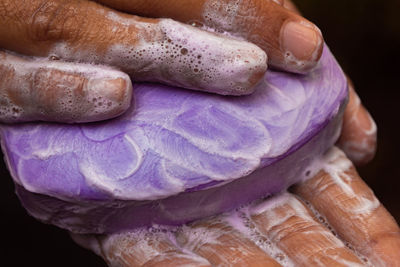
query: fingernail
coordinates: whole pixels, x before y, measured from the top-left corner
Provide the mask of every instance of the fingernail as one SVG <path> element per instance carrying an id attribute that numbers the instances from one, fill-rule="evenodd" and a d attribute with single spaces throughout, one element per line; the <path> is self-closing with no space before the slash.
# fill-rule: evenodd
<path id="1" fill-rule="evenodd" d="M 97 96 L 100 98 L 119 103 L 126 101 L 126 97 L 130 90 L 130 81 L 119 77 L 116 78 L 100 78 L 90 79 L 88 82 L 88 87 L 89 91 L 93 96 Z"/>
<path id="2" fill-rule="evenodd" d="M 283 31 L 281 37 L 281 41 L 283 52 L 287 54 L 291 54 L 295 59 L 300 60 L 312 60 L 314 57 L 314 53 L 319 50 L 322 43 L 322 37 L 318 29 L 308 26 L 302 24 L 298 22 L 294 22 L 290 21 L 284 25 Z"/>
<path id="3" fill-rule="evenodd" d="M 114 78 L 99 78 L 89 79 L 87 85 L 89 102 L 90 100 L 94 106 L 94 110 L 91 110 L 96 114 L 87 114 L 91 121 L 93 116 L 97 116 L 101 119 L 109 118 L 114 117 L 124 112 L 130 106 L 132 94 L 132 86 L 130 80 L 123 77 L 118 77 Z"/>

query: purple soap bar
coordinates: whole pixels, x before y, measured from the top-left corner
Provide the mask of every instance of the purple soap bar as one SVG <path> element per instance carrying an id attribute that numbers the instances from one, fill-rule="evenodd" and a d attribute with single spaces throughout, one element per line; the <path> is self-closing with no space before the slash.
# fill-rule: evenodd
<path id="1" fill-rule="evenodd" d="M 178 224 L 229 210 L 257 199 L 283 190 L 316 170 L 315 159 L 333 145 L 340 133 L 341 117 L 347 97 L 347 85 L 345 76 L 326 47 L 318 67 L 306 76 L 270 71 L 252 96 L 229 97 L 173 88 L 156 84 L 138 84 L 134 85 L 135 109 L 116 119 L 97 123 L 70 125 L 47 123 L 34 123 L 14 125 L 0 125 L 2 147 L 20 199 L 30 214 L 41 220 L 78 233 L 110 233 L 150 224 Z"/>

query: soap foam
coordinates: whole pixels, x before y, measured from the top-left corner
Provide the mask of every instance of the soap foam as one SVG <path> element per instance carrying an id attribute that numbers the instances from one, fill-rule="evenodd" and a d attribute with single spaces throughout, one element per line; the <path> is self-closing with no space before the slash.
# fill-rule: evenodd
<path id="1" fill-rule="evenodd" d="M 323 159 L 325 163 L 323 170 L 330 175 L 335 183 L 335 185 L 340 186 L 341 190 L 353 198 L 357 199 L 358 205 L 351 208 L 353 214 L 365 215 L 370 213 L 376 209 L 380 206 L 379 200 L 374 197 L 371 200 L 363 196 L 359 196 L 353 189 L 350 184 L 353 179 L 351 175 L 346 174 L 346 171 L 350 169 L 351 166 L 353 166 L 351 161 L 347 159 L 344 153 L 338 148 L 334 147 L 325 155 Z M 322 192 L 325 188 L 325 187 L 319 188 Z"/>
<path id="2" fill-rule="evenodd" d="M 251 93 L 257 81 L 261 78 L 267 67 L 266 63 L 267 59 L 265 52 L 253 44 L 243 41 L 234 39 L 220 34 L 212 33 L 168 19 L 162 19 L 157 23 L 149 23 L 123 17 L 117 14 L 110 14 L 108 18 L 121 26 L 133 29 L 137 32 L 134 43 L 121 42 L 112 44 L 104 54 L 87 49 L 77 51 L 65 43 L 60 43 L 54 46 L 50 53 L 65 59 L 74 60 L 83 60 L 90 62 L 102 63 L 119 67 L 131 75 L 136 81 L 155 81 L 186 88 L 211 92 L 226 95 L 238 95 Z"/>
<path id="3" fill-rule="evenodd" d="M 206 23 L 208 25 L 212 27 L 230 32 L 234 34 L 237 30 L 237 24 L 236 20 L 240 6 L 243 1 L 242 0 L 226 1 L 214 0 L 210 0 L 205 2 L 203 14 L 203 19 Z"/>
<path id="4" fill-rule="evenodd" d="M 352 96 L 354 101 L 350 118 L 346 117 L 346 124 L 356 128 L 358 132 L 356 136 L 352 136 L 349 138 L 344 138 L 340 140 L 340 146 L 349 158 L 353 161 L 357 163 L 363 163 L 374 155 L 376 148 L 376 143 L 377 127 L 375 122 L 367 110 L 362 111 L 363 107 L 360 98 L 354 91 L 350 93 Z M 365 126 L 360 123 L 359 118 L 360 111 L 366 113 L 367 119 L 369 121 L 370 127 L 365 129 Z M 354 90 L 352 87 L 350 90 Z"/>
<path id="5" fill-rule="evenodd" d="M 199 264 L 209 265 L 208 261 L 192 252 L 183 248 L 180 248 L 175 238 L 175 228 L 154 225 L 153 227 L 147 228 L 142 228 L 129 232 L 110 235 L 101 239 L 99 243 L 93 242 L 89 243 L 89 241 L 83 244 L 87 246 L 90 245 L 90 249 L 97 251 L 99 250 L 99 246 L 105 255 L 111 266 L 120 266 L 121 262 L 124 262 L 127 257 L 135 258 L 137 264 L 142 265 L 156 257 L 161 260 L 165 257 L 174 257 L 185 258 L 194 261 Z"/>
<path id="6" fill-rule="evenodd" d="M 225 215 L 224 220 L 230 224 L 233 228 L 237 230 L 247 238 L 249 239 L 265 252 L 277 261 L 280 265 L 287 267 L 295 266 L 291 259 L 281 250 L 272 242 L 264 235 L 257 230 L 254 224 L 250 218 L 250 205 L 239 210 L 229 213 Z M 272 202 L 268 200 L 264 202 Z"/>
<path id="7" fill-rule="evenodd" d="M 121 72 L 110 68 L 86 64 L 78 64 L 63 62 L 54 59 L 54 55 L 49 56 L 49 59 L 41 58 L 31 58 L 19 56 L 12 54 L 6 54 L 2 63 L 3 67 L 12 70 L 13 74 L 8 82 L 8 88 L 0 90 L 0 122 L 13 122 L 35 120 L 52 120 L 70 122 L 83 122 L 109 118 L 118 115 L 127 109 L 131 103 L 132 87 L 129 77 Z M 123 81 L 125 88 L 121 87 Z"/>
<path id="8" fill-rule="evenodd" d="M 369 259 L 362 255 L 357 251 L 355 249 L 351 244 L 341 239 L 341 238 L 336 231 L 330 224 L 326 217 L 319 212 L 310 202 L 303 199 L 302 200 L 302 201 L 308 208 L 312 213 L 313 214 L 315 219 L 331 232 L 334 236 L 340 239 L 344 243 L 346 247 L 352 251 L 366 266 L 373 266 Z M 352 265 L 342 259 L 343 263 L 344 264 L 349 266 Z"/>

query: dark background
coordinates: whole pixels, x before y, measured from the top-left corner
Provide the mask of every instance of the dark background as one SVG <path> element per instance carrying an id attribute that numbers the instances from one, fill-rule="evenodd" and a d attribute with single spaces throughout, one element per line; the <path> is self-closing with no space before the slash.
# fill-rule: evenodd
<path id="1" fill-rule="evenodd" d="M 345 71 L 352 79 L 365 106 L 370 110 L 378 125 L 378 151 L 374 160 L 368 165 L 359 169 L 360 174 L 367 182 L 381 201 L 400 223 L 400 163 L 397 158 L 400 147 L 399 110 L 400 89 L 398 85 L 400 65 L 400 0 L 377 1 L 373 0 L 356 0 L 348 1 L 326 0 L 301 0 L 295 1 L 306 17 L 318 25 L 322 31 L 325 39 Z M 0 173 L 1 197 L 0 202 L 2 215 L 1 222 L 3 250 L 1 250 L 3 266 L 97 266 L 102 267 L 106 266 L 101 259 L 89 252 L 80 248 L 71 241 L 67 233 L 55 227 L 41 224 L 26 214 L 14 193 L 14 187 L 3 163 L 0 163 Z"/>

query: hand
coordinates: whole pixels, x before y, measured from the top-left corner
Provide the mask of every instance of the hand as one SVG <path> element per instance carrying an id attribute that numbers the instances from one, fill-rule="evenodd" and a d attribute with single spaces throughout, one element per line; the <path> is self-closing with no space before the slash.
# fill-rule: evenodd
<path id="1" fill-rule="evenodd" d="M 256 233 L 256 243 L 253 236 L 250 240 L 226 221 L 226 217 L 222 216 L 193 224 L 175 233 L 151 232 L 129 233 L 105 237 L 90 237 L 74 236 L 77 242 L 93 250 L 104 258 L 110 265 L 131 266 L 143 265 L 150 266 L 174 266 L 187 263 L 202 266 L 232 264 L 258 266 L 275 266 L 285 262 L 287 258 L 298 265 L 351 265 L 366 260 L 375 265 L 394 265 L 400 262 L 398 254 L 400 247 L 399 229 L 395 221 L 374 196 L 372 192 L 362 181 L 351 164 L 341 153 L 334 149 L 331 154 L 333 162 L 327 164 L 329 173 L 323 170 L 315 177 L 295 187 L 294 191 L 295 195 L 286 193 L 263 203 L 266 208 L 246 217 L 250 222 L 250 232 Z M 368 161 L 373 157 L 376 147 L 376 126 L 369 114 L 361 104 L 349 80 L 350 97 L 348 106 L 345 112 L 342 135 L 339 144 L 350 158 L 360 164 Z M 315 216 L 299 197 L 307 201 L 323 216 Z M 265 244 L 271 244 L 276 250 L 267 249 L 267 253 L 261 249 L 266 248 Z M 284 6 L 295 11 L 292 3 L 285 1 Z M 283 220 L 277 222 L 278 214 Z M 212 239 L 206 239 L 201 239 L 202 235 Z M 330 233 L 331 229 L 335 229 L 335 234 Z M 353 250 L 343 245 L 352 246 Z M 326 219 L 331 223 L 328 227 Z M 198 239 L 189 239 L 194 236 Z M 363 204 L 366 208 L 361 210 Z M 355 255 L 354 250 L 359 252 Z"/>
<path id="2" fill-rule="evenodd" d="M 126 110 L 131 102 L 132 87 L 127 73 L 136 81 L 154 81 L 199 90 L 231 95 L 250 94 L 266 70 L 266 50 L 271 65 L 289 71 L 304 73 L 316 65 L 321 55 L 323 42 L 319 29 L 305 19 L 289 11 L 273 0 L 232 1 L 179 0 L 142 1 L 97 1 L 115 8 L 109 8 L 88 0 L 35 0 L 31 1 L 15 0 L 1 0 L 0 5 L 0 48 L 4 49 L 0 54 L 0 122 L 14 122 L 38 120 L 68 122 L 85 122 L 105 119 L 117 116 Z M 217 35 L 168 19 L 152 19 L 130 15 L 120 12 L 115 9 L 134 14 L 156 17 L 170 17 L 184 22 L 199 21 L 220 31 L 225 31 L 256 43 L 260 48 L 248 42 Z M 116 70 L 82 63 L 92 63 L 113 66 Z"/>
<path id="3" fill-rule="evenodd" d="M 103 258 L 111 266 L 131 267 L 136 266 L 181 266 L 185 264 L 192 266 L 279 266 L 286 263 L 292 263 L 296 266 L 352 266 L 370 264 L 374 266 L 396 266 L 400 264 L 400 229 L 393 218 L 376 198 L 371 190 L 358 175 L 353 165 L 338 148 L 333 148 L 323 158 L 324 165 L 321 171 L 313 177 L 295 186 L 290 193 L 283 193 L 238 211 L 197 222 L 172 230 L 166 230 L 154 228 L 107 236 L 74 236 L 75 241 L 87 248 L 91 249 Z"/>
<path id="4" fill-rule="evenodd" d="M 372 160 L 376 153 L 377 141 L 377 128 L 373 119 L 361 102 L 354 88 L 354 85 L 348 77 L 349 97 L 349 101 L 344 113 L 342 129 L 341 135 L 339 140 L 337 146 L 343 150 L 348 158 L 357 166 L 365 164 Z M 300 13 L 291 0 L 281 0 L 283 6 L 293 12 L 300 15 Z"/>
<path id="5" fill-rule="evenodd" d="M 0 52 L 0 122 L 12 122 L 40 120 L 66 122 L 87 122 L 107 119 L 120 115 L 131 105 L 132 87 L 129 77 L 121 71 L 82 63 L 93 63 L 110 65 L 126 72 L 136 80 L 159 81 L 192 89 L 205 90 L 222 94 L 249 94 L 265 71 L 265 54 L 259 49 L 244 41 L 236 41 L 206 33 L 170 20 L 160 19 L 147 19 L 125 14 L 89 1 L 38 0 L 28 1 L 2 0 L 0 4 L 0 48 L 9 50 Z M 226 31 L 255 43 L 268 53 L 270 65 L 289 71 L 303 73 L 316 65 L 322 50 L 322 38 L 318 29 L 312 24 L 300 16 L 291 1 L 265 0 L 237 1 L 230 0 L 218 1 L 193 0 L 153 1 L 150 6 L 147 1 L 139 0 L 131 1 L 101 0 L 100 2 L 123 11 L 154 17 L 170 17 L 180 21 L 206 25 L 221 31 Z M 374 156 L 376 148 L 376 127 L 368 112 L 360 104 L 358 97 L 352 88 L 349 104 L 345 114 L 342 137 L 338 144 L 356 164 L 363 164 Z M 202 62 L 217 68 L 204 81 L 204 75 L 211 70 L 190 67 L 187 63 L 179 60 L 187 56 L 185 48 L 198 46 L 198 42 L 211 46 L 209 51 L 198 51 Z M 172 34 L 175 27 L 183 30 L 188 38 L 179 40 L 179 36 Z M 181 51 L 170 50 L 168 40 L 174 41 Z M 8 51 L 14 51 L 29 56 L 39 56 L 43 58 L 22 57 Z M 235 49 L 241 49 L 240 58 L 231 55 L 237 55 Z M 219 50 L 218 43 L 230 44 Z M 171 59 L 170 52 L 177 52 L 178 56 Z M 227 67 L 233 70 L 232 74 L 224 73 Z M 156 54 L 146 53 L 153 49 L 158 50 Z M 242 62 L 251 62 L 252 68 Z M 81 62 L 73 64 L 64 61 Z"/>

